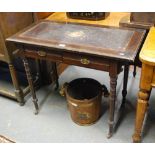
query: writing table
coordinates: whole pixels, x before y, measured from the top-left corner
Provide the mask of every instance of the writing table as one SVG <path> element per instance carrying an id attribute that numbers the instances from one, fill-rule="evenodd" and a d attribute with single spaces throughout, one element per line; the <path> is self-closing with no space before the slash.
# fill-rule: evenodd
<path id="1" fill-rule="evenodd" d="M 122 103 L 125 104 L 125 99 L 127 92 L 127 84 L 129 68 L 129 65 L 133 63 L 145 36 L 145 30 L 137 29 L 123 28 L 119 28 L 107 26 L 91 25 L 87 24 L 69 23 L 44 20 L 39 22 L 8 38 L 7 41 L 14 42 L 20 50 L 20 54 L 23 60 L 28 80 L 32 94 L 34 104 L 37 112 L 38 110 L 37 98 L 34 89 L 27 57 L 48 60 L 56 62 L 62 62 L 71 65 L 75 65 L 109 72 L 110 80 L 110 89 L 109 112 L 109 130 L 108 137 L 112 137 L 114 127 L 116 123 L 114 116 L 115 111 L 116 93 L 117 77 L 121 70 L 124 65 L 124 84 L 122 93 L 123 97 Z"/>

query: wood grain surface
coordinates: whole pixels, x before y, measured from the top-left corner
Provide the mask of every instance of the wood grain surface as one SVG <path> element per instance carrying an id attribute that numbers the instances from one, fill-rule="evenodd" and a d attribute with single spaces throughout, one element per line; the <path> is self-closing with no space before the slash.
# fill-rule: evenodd
<path id="1" fill-rule="evenodd" d="M 144 44 L 142 49 L 140 53 L 140 57 L 141 61 L 146 63 L 147 64 L 151 64 L 149 65 L 155 66 L 155 27 L 152 27 L 149 32 Z"/>

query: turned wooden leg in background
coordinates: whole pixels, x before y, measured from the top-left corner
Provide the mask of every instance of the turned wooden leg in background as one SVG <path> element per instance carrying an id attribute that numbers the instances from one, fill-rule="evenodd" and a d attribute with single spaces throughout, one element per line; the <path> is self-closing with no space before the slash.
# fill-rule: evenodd
<path id="1" fill-rule="evenodd" d="M 136 75 L 136 71 L 137 67 L 135 63 L 134 66 L 133 74 L 134 78 Z"/>
<path id="2" fill-rule="evenodd" d="M 32 93 L 32 98 L 35 108 L 35 114 L 38 114 L 39 109 L 37 101 L 38 101 L 37 96 L 36 98 L 35 88 L 34 90 L 33 80 L 31 74 L 30 67 L 29 69 L 28 59 L 27 61 L 26 57 L 22 57 L 23 59 L 23 61 L 26 73 L 28 82 L 30 87 L 31 95 Z"/>
<path id="3" fill-rule="evenodd" d="M 148 102 L 150 95 L 151 89 L 151 85 L 153 74 L 153 67 L 143 64 L 142 67 L 141 75 L 140 86 L 140 90 L 138 94 L 137 108 L 136 117 L 135 125 L 135 129 L 133 137 L 133 142 L 140 142 L 141 140 L 142 127 L 143 125 L 144 119 L 148 106 Z"/>
<path id="4" fill-rule="evenodd" d="M 128 77 L 129 71 L 129 65 L 125 65 L 124 68 L 124 77 L 123 84 L 122 97 L 122 108 L 126 107 L 125 106 L 126 99 L 127 91 Z"/>
<path id="5" fill-rule="evenodd" d="M 57 90 L 58 90 L 59 86 L 59 82 L 58 79 L 59 77 L 57 71 L 57 66 L 55 62 L 53 62 L 52 65 L 52 72 L 51 70 L 50 74 L 52 81 L 52 87 L 54 84 L 54 89 Z"/>
<path id="6" fill-rule="evenodd" d="M 143 123 L 145 115 L 147 110 L 148 104 L 149 92 L 142 90 L 140 90 L 138 94 L 137 110 L 136 115 L 136 119 L 135 132 L 133 136 L 133 142 L 140 142 L 141 140 L 141 136 Z"/>
<path id="7" fill-rule="evenodd" d="M 108 138 L 109 138 L 113 135 L 114 129 L 114 116 L 115 110 L 116 94 L 117 78 L 117 65 L 112 65 L 109 73 L 110 77 L 110 93 L 109 108 L 109 122 L 108 120 L 109 126 L 109 131 L 107 137 Z"/>
<path id="8" fill-rule="evenodd" d="M 12 63 L 9 63 L 9 68 L 12 80 L 14 88 L 15 88 L 15 93 L 17 100 L 21 106 L 24 105 L 24 97 L 23 92 L 19 85 L 17 74 L 15 69 Z"/>
<path id="9" fill-rule="evenodd" d="M 57 66 L 55 62 L 54 64 L 54 70 L 55 74 L 56 78 L 55 76 L 56 80 L 56 84 L 55 89 L 56 91 L 59 87 L 59 81 L 58 80 L 59 76 L 58 78 Z"/>

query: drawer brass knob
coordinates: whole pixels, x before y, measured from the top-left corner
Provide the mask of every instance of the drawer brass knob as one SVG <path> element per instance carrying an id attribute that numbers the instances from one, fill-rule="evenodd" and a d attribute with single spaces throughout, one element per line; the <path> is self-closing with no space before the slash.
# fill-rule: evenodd
<path id="1" fill-rule="evenodd" d="M 82 58 L 81 61 L 82 64 L 87 65 L 91 62 L 87 59 L 85 58 Z"/>
<path id="2" fill-rule="evenodd" d="M 38 51 L 38 55 L 42 57 L 45 57 L 46 56 L 46 52 L 42 51 Z"/>

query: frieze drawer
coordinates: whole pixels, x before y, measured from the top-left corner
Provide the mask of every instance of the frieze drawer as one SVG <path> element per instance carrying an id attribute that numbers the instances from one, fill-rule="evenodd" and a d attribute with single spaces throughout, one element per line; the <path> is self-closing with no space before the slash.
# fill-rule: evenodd
<path id="1" fill-rule="evenodd" d="M 93 57 L 85 55 L 76 54 L 68 53 L 64 53 L 63 58 L 63 62 L 67 64 L 80 66 L 84 67 L 97 69 L 100 70 L 108 71 L 109 69 L 109 61 L 104 60 L 101 58 L 97 57 Z"/>
<path id="2" fill-rule="evenodd" d="M 31 50 L 26 50 L 24 54 L 27 58 L 28 57 L 39 59 L 46 60 L 54 61 L 55 63 L 55 61 L 60 62 L 58 61 L 62 62 L 62 57 L 61 53 L 51 52 L 39 51 L 35 51 L 35 52 Z"/>

